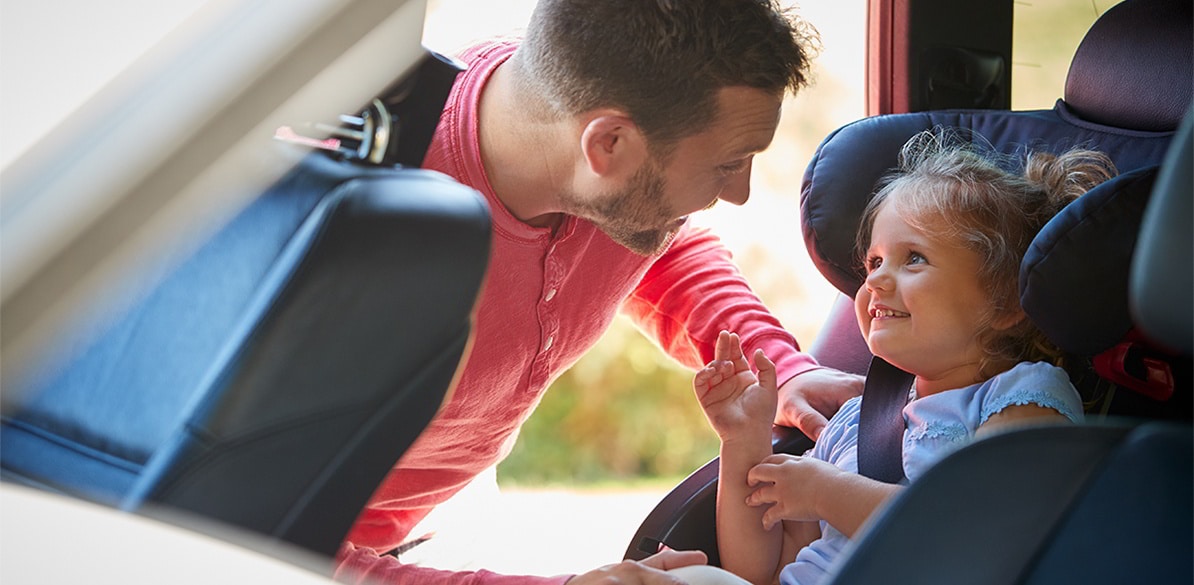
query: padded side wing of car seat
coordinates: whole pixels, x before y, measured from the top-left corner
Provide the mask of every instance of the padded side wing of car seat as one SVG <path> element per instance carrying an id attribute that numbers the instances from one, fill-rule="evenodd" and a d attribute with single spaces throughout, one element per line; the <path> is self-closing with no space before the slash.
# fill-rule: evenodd
<path id="1" fill-rule="evenodd" d="M 817 336 L 807 350 L 817 361 L 820 365 L 846 372 L 865 376 L 873 357 L 862 336 L 858 326 L 853 298 L 841 293 L 836 299 Z"/>
<path id="2" fill-rule="evenodd" d="M 631 539 L 624 558 L 634 560 L 641 560 L 659 551 L 661 544 L 677 550 L 700 550 L 706 553 L 710 565 L 721 566 L 716 531 L 716 496 L 719 466 L 719 459 L 714 459 L 690 475 L 671 491 L 648 515 Z M 773 431 L 773 452 L 802 455 L 813 446 L 812 441 L 796 429 L 777 427 Z"/>

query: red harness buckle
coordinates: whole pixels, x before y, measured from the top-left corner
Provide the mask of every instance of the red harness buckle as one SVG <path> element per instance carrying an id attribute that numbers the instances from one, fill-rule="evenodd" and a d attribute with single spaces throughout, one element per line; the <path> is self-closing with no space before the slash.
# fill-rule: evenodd
<path id="1" fill-rule="evenodd" d="M 1113 383 L 1160 402 L 1166 401 L 1174 394 L 1175 384 L 1170 365 L 1160 357 L 1158 352 L 1141 342 L 1140 336 L 1133 329 L 1124 341 L 1093 357 L 1093 366 L 1097 374 Z"/>

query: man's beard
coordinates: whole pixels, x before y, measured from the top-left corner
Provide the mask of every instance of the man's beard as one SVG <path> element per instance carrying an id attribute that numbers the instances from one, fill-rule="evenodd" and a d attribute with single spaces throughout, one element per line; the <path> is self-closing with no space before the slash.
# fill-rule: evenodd
<path id="1" fill-rule="evenodd" d="M 563 196 L 566 212 L 588 220 L 615 242 L 642 256 L 654 256 L 666 248 L 681 224 L 664 199 L 665 181 L 658 166 L 649 162 L 641 167 L 632 177 L 628 185 L 622 190 L 605 194 L 596 201 L 582 201 L 570 194 Z"/>

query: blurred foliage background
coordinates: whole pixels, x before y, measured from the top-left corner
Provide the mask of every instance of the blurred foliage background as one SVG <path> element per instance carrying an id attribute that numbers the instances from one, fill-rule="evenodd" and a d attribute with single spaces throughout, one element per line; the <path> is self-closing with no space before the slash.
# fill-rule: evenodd
<path id="1" fill-rule="evenodd" d="M 607 333 L 599 344 L 554 384 L 522 431 L 514 452 L 498 467 L 498 482 L 508 484 L 601 483 L 657 477 L 673 478 L 693 471 L 717 453 L 718 444 L 691 392 L 691 372 L 662 356 L 662 352 L 622 317 Z"/>
<path id="2" fill-rule="evenodd" d="M 596 347 L 552 385 L 535 413 L 524 426 L 512 454 L 496 469 L 500 485 L 565 484 L 571 486 L 650 481 L 671 484 L 717 455 L 718 444 L 691 392 L 691 372 L 675 363 L 623 318 L 618 318 Z M 799 191 L 804 169 L 822 138 L 838 127 L 864 116 L 866 0 L 802 0 L 797 3 L 802 15 L 819 29 L 823 47 L 814 64 L 813 85 L 787 101 L 773 145 L 755 160 L 751 201 L 743 207 L 721 205 L 693 216 L 693 222 L 712 228 L 723 240 L 758 295 L 805 347 L 811 342 L 838 293 L 814 269 L 805 250 L 798 223 Z M 1067 66 L 1084 32 L 1116 0 L 1016 0 L 1015 7 L 1016 28 L 1013 39 L 1013 109 L 1049 109 L 1062 94 Z M 514 33 L 525 25 L 535 0 L 430 0 L 424 42 L 431 48 L 448 54 L 476 39 Z"/>

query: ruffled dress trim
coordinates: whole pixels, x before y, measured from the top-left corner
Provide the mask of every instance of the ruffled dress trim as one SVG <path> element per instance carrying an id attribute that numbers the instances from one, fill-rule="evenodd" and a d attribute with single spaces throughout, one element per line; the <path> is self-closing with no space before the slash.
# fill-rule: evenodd
<path id="1" fill-rule="evenodd" d="M 984 406 L 980 419 L 980 425 L 984 423 L 993 415 L 1011 406 L 1019 406 L 1032 404 L 1056 410 L 1072 422 L 1080 422 L 1080 416 L 1076 413 L 1061 399 L 1053 394 L 1030 388 L 1028 389 L 1018 389 L 1004 395 Z"/>

